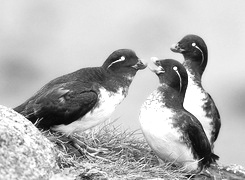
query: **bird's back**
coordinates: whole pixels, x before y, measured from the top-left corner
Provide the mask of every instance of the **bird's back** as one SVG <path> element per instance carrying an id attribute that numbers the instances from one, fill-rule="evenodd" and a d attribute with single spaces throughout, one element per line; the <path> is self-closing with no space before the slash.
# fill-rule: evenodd
<path id="1" fill-rule="evenodd" d="M 84 84 L 84 86 L 91 86 L 91 81 L 95 81 L 93 80 L 96 79 L 100 81 L 103 81 L 103 75 L 102 70 L 98 67 L 94 67 L 90 68 L 84 68 L 68 74 L 59 77 L 52 80 L 46 84 L 38 91 L 35 94 L 20 105 L 14 108 L 15 111 L 21 114 L 27 118 L 34 123 L 36 122 L 39 117 L 37 115 L 35 111 L 37 111 L 34 109 L 38 108 L 38 101 L 39 97 L 45 97 L 45 96 L 58 88 L 61 88 L 65 86 L 72 86 L 76 85 L 76 82 L 80 82 Z M 52 116 L 51 113 L 50 116 Z"/>

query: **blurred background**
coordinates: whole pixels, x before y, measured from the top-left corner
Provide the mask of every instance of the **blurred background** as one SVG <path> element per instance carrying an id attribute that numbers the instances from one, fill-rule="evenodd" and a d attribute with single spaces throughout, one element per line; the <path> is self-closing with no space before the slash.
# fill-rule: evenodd
<path id="1" fill-rule="evenodd" d="M 25 0 L 0 0 L 1 4 L 0 9 L 0 104 L 13 108 L 23 102 L 50 80 L 67 73 L 89 66 L 100 66 L 112 51 L 121 48 L 130 48 L 136 51 L 139 57 L 148 61 L 153 55 L 162 58 L 173 58 L 183 62 L 183 57 L 170 51 L 170 46 L 180 40 L 184 35 L 192 33 L 201 36 L 208 45 L 209 55 L 209 61 L 203 77 L 203 86 L 211 94 L 219 109 L 222 120 L 222 126 L 220 134 L 215 146 L 215 153 L 220 156 L 220 164 L 239 164 L 245 166 L 245 83 L 244 63 L 245 59 L 245 0 L 230 1 L 226 0 L 211 1 L 191 0 L 186 1 L 174 0 L 133 0 L 109 0 L 105 1 L 95 0 L 91 1 L 69 0 L 43 0 L 39 1 Z M 139 129 L 138 115 L 140 107 L 146 98 L 158 86 L 158 78 L 147 69 L 138 72 L 130 88 L 128 96 L 113 115 L 114 118 L 120 117 L 117 123 L 123 128 L 132 130 Z"/>

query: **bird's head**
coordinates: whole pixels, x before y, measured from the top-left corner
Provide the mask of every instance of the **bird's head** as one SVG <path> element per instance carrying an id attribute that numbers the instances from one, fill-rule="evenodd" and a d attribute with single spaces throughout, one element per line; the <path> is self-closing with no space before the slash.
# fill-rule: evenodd
<path id="1" fill-rule="evenodd" d="M 150 67 L 151 71 L 155 73 L 158 77 L 159 78 L 160 86 L 163 85 L 165 86 L 166 85 L 174 89 L 175 89 L 177 92 L 186 94 L 185 93 L 187 87 L 188 81 L 188 76 L 186 71 L 183 65 L 179 62 L 175 60 L 171 59 L 164 59 L 160 60 L 156 58 L 151 58 L 152 62 L 157 66 L 155 67 Z"/>
<path id="2" fill-rule="evenodd" d="M 172 45 L 170 49 L 174 52 L 180 53 L 184 55 L 185 60 L 189 60 L 195 63 L 200 67 L 202 67 L 202 69 L 205 69 L 207 62 L 208 56 L 208 52 L 207 47 L 203 39 L 200 37 L 196 35 L 194 35 L 190 34 L 192 35 L 187 35 L 181 39 L 178 43 Z"/>
<path id="3" fill-rule="evenodd" d="M 135 75 L 138 70 L 145 69 L 147 66 L 147 64 L 142 62 L 137 56 L 135 52 L 129 49 L 120 49 L 115 51 L 106 59 L 106 60 L 102 66 L 102 67 L 111 72 L 119 74 L 128 74 Z"/>

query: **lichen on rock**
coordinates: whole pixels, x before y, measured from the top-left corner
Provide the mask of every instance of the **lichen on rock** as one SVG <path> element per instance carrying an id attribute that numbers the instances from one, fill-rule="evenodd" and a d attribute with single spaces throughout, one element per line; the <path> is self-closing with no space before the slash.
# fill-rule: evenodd
<path id="1" fill-rule="evenodd" d="M 9 108 L 0 105 L 0 179 L 11 180 L 17 179 L 20 180 L 49 179 L 54 170 L 58 169 L 56 162 L 56 155 L 53 143 L 52 143 L 45 137 L 42 134 L 33 124 L 24 117 L 13 110 Z"/>

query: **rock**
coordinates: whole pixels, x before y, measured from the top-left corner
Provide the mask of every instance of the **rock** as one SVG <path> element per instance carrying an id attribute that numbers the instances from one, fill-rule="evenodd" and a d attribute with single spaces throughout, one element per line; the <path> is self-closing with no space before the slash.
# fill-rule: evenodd
<path id="1" fill-rule="evenodd" d="M 44 180 L 48 179 L 56 169 L 58 169 L 56 162 L 56 155 L 54 145 L 45 137 L 42 134 L 33 124 L 21 115 L 9 108 L 0 105 L 0 179 L 9 180 L 35 180 L 40 179 Z"/>
<path id="2" fill-rule="evenodd" d="M 220 166 L 219 169 L 219 174 L 223 175 L 222 176 L 222 179 L 235 180 L 244 180 L 245 178 L 245 168 L 239 165 L 234 164 L 232 165 L 224 166 Z"/>

